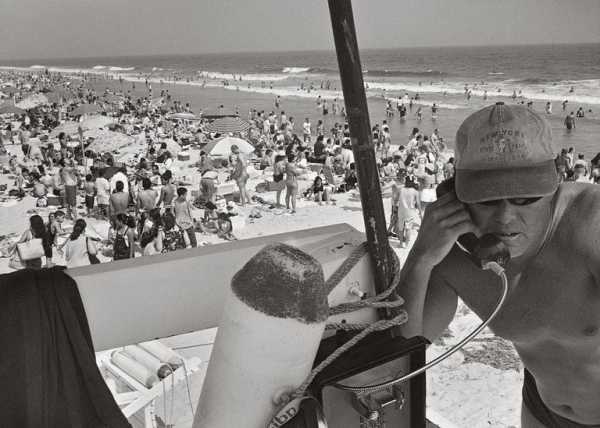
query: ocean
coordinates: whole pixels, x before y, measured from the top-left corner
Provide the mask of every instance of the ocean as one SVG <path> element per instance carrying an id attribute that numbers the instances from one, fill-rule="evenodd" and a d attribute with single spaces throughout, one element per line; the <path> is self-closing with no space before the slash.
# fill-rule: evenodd
<path id="1" fill-rule="evenodd" d="M 454 112 L 453 116 L 464 118 L 471 111 L 494 101 L 517 102 L 533 102 L 533 107 L 543 112 L 547 102 L 551 102 L 553 110 L 553 129 L 569 139 L 563 145 L 574 145 L 583 152 L 595 154 L 600 149 L 596 141 L 600 128 L 600 44 L 567 45 L 402 48 L 398 49 L 363 49 L 360 53 L 367 94 L 371 104 L 385 105 L 384 100 L 413 97 L 419 93 L 418 104 L 426 109 L 435 102 L 441 109 Z M 302 52 L 229 53 L 192 55 L 172 55 L 0 61 L 1 67 L 17 67 L 33 71 L 41 70 L 94 73 L 111 77 L 120 76 L 127 80 L 146 80 L 206 87 L 219 87 L 259 95 L 303 98 L 314 101 L 319 96 L 330 99 L 342 97 L 335 51 Z M 561 124 L 565 114 L 581 107 L 587 115 L 582 121 L 589 124 L 574 137 L 564 134 Z M 470 99 L 465 96 L 467 90 L 471 92 Z M 561 104 L 568 101 L 564 112 Z"/>
<path id="2" fill-rule="evenodd" d="M 370 95 L 378 95 L 384 90 L 393 96 L 404 92 L 426 94 L 464 94 L 464 85 L 468 84 L 474 96 L 481 95 L 487 90 L 489 96 L 511 96 L 514 91 L 526 98 L 536 101 L 561 102 L 566 99 L 571 103 L 600 105 L 600 44 L 569 45 L 411 48 L 374 50 L 370 49 L 361 50 L 361 60 L 364 71 L 364 79 L 370 90 Z M 331 81 L 330 89 L 339 88 L 337 60 L 333 51 L 314 51 L 310 52 L 282 52 L 186 55 L 175 55 L 0 61 L 1 66 L 10 66 L 117 73 L 125 75 L 150 75 L 167 79 L 175 75 L 180 76 L 224 80 L 231 80 L 235 77 L 241 89 L 249 83 L 264 82 L 269 85 L 295 93 L 303 80 L 317 83 Z"/>

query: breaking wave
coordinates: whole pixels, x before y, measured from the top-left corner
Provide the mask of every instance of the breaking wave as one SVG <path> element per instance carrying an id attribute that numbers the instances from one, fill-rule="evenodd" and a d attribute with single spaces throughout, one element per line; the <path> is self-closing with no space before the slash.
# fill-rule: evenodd
<path id="1" fill-rule="evenodd" d="M 305 73 L 311 70 L 311 68 L 309 67 L 284 67 L 282 71 L 284 73 L 292 73 L 290 74 L 299 73 Z"/>

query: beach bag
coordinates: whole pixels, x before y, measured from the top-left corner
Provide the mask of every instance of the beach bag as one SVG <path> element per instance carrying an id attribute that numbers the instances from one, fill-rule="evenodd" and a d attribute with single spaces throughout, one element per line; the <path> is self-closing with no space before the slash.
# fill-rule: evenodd
<path id="1" fill-rule="evenodd" d="M 45 255 L 45 254 L 41 238 L 35 238 L 28 241 L 21 243 L 17 243 L 17 251 L 21 261 L 31 260 L 40 258 Z"/>
<path id="2" fill-rule="evenodd" d="M 18 251 L 14 251 L 11 258 L 9 262 L 9 267 L 16 270 L 24 269 L 25 267 L 20 258 L 17 252 Z"/>

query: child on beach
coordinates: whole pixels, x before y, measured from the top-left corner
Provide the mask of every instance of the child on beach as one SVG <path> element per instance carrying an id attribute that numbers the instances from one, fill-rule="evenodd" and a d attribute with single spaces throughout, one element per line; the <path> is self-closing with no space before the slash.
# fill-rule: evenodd
<path id="1" fill-rule="evenodd" d="M 316 202 L 320 205 L 328 201 L 328 194 L 327 190 L 324 186 L 322 178 L 318 175 L 314 180 L 312 185 L 304 192 L 304 197 L 309 200 L 312 196 L 315 202 Z"/>

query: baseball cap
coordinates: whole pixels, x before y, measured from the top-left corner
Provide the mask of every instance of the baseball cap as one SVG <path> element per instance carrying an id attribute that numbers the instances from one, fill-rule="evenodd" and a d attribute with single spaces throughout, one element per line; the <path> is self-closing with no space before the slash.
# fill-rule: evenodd
<path id="1" fill-rule="evenodd" d="M 456 134 L 455 171 L 456 194 L 459 200 L 468 203 L 482 202 L 497 199 L 544 196 L 554 193 L 558 186 L 558 176 L 555 168 L 551 128 L 547 121 L 531 109 L 521 105 L 505 105 L 502 101 L 473 113 L 461 125 Z"/>

